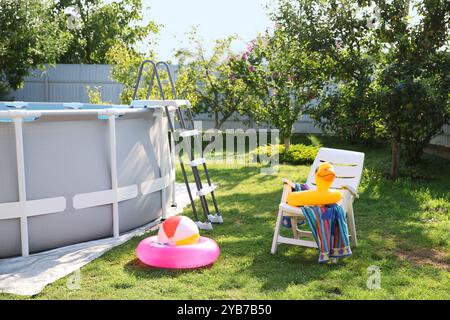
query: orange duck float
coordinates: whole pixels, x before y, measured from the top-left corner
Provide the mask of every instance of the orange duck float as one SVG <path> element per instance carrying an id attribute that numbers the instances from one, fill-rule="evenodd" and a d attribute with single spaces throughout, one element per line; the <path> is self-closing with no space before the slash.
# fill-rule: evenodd
<path id="1" fill-rule="evenodd" d="M 332 184 L 336 175 L 333 167 L 329 162 L 324 162 L 319 165 L 316 170 L 315 174 L 316 190 L 310 190 L 298 192 L 293 192 L 288 195 L 287 200 L 288 205 L 297 207 L 302 206 L 312 206 L 319 205 L 334 204 L 340 201 L 342 197 L 340 192 L 336 190 L 329 190 Z"/>

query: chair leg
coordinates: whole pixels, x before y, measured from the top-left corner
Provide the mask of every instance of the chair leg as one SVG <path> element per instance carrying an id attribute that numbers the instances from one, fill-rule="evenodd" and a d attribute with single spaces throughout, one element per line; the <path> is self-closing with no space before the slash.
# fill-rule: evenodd
<path id="1" fill-rule="evenodd" d="M 297 229 L 298 220 L 294 218 L 291 218 L 291 227 L 293 234 L 294 239 L 299 239 L 299 235 Z"/>
<path id="2" fill-rule="evenodd" d="M 353 204 L 350 202 L 348 209 L 347 215 L 348 225 L 351 237 L 350 238 L 351 242 L 354 247 L 357 247 L 358 244 L 356 230 L 355 221 L 354 217 Z"/>
<path id="3" fill-rule="evenodd" d="M 275 228 L 274 233 L 271 251 L 272 254 L 275 254 L 277 250 L 279 234 L 280 234 L 280 230 L 282 222 L 283 214 L 282 210 L 279 210 Z"/>

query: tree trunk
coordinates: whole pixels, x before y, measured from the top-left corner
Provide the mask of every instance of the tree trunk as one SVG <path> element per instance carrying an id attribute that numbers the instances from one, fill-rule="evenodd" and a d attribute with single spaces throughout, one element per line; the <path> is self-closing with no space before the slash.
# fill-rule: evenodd
<path id="1" fill-rule="evenodd" d="M 219 117 L 219 113 L 216 111 L 214 111 L 214 120 L 215 124 L 214 125 L 215 129 L 219 130 L 221 125 L 220 126 Z"/>
<path id="2" fill-rule="evenodd" d="M 391 166 L 390 175 L 391 179 L 397 179 L 399 175 L 400 157 L 400 139 L 399 134 L 397 134 L 393 137 L 392 144 L 392 153 Z"/>
<path id="3" fill-rule="evenodd" d="M 224 124 L 231 116 L 234 112 L 235 111 L 232 111 L 225 115 L 220 119 L 218 113 L 216 113 L 215 128 L 215 129 L 220 130 L 221 128 Z"/>
<path id="4" fill-rule="evenodd" d="M 284 144 L 285 152 L 288 152 L 290 147 L 291 141 L 291 137 L 289 136 L 290 137 L 285 137 L 284 140 Z"/>

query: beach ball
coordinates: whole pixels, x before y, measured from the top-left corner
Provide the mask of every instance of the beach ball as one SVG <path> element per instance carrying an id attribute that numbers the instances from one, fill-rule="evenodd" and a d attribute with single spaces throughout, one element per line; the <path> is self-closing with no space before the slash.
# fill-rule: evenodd
<path id="1" fill-rule="evenodd" d="M 197 243 L 197 242 L 200 237 L 198 228 L 194 221 L 187 217 L 183 216 L 174 216 L 164 221 L 159 230 L 157 238 L 158 238 L 158 242 L 167 244 L 178 245 L 188 245 Z"/>

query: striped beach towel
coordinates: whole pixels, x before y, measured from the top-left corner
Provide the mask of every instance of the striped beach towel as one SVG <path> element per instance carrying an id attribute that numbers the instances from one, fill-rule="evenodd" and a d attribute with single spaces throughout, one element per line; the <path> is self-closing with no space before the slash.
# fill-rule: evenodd
<path id="1" fill-rule="evenodd" d="M 342 207 L 337 204 L 318 206 L 310 206 L 300 207 L 308 223 L 319 249 L 319 263 L 328 262 L 330 258 L 339 258 L 351 255 L 352 254 L 349 242 L 348 227 L 347 229 L 346 215 Z"/>

